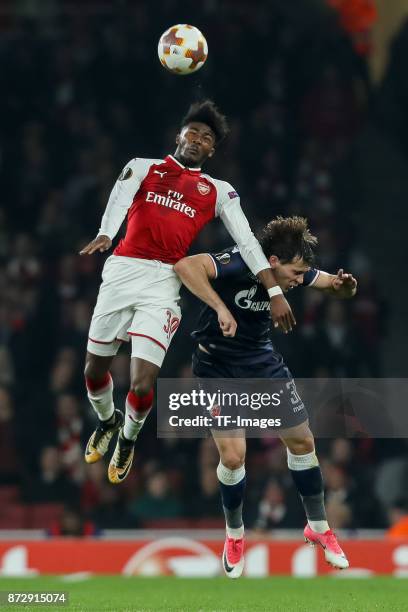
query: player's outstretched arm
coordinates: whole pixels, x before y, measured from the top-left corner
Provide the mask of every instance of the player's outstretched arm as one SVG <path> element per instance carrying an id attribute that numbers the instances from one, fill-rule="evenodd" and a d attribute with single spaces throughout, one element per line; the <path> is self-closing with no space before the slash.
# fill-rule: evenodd
<path id="1" fill-rule="evenodd" d="M 224 199 L 219 202 L 218 213 L 226 228 L 237 244 L 243 259 L 251 271 L 260 281 L 268 292 L 270 299 L 270 308 L 271 316 L 274 326 L 279 328 L 286 333 L 291 331 L 296 324 L 296 321 L 290 306 L 277 283 L 273 272 L 261 246 L 251 230 L 249 223 L 241 207 L 239 197 L 234 190 L 224 195 Z M 234 189 L 230 185 L 228 189 Z"/>
<path id="2" fill-rule="evenodd" d="M 111 247 L 112 243 L 111 239 L 107 236 L 103 235 L 99 235 L 93 240 L 84 247 L 78 254 L 83 255 L 87 254 L 90 255 L 97 251 L 102 252 L 100 253 L 107 251 Z"/>
<path id="3" fill-rule="evenodd" d="M 357 289 L 357 281 L 351 273 L 345 273 L 343 269 L 339 269 L 336 275 L 334 275 L 321 271 L 315 282 L 311 287 L 323 291 L 328 294 L 341 299 L 349 299 L 355 296 Z"/>
<path id="4" fill-rule="evenodd" d="M 193 256 L 184 258 L 180 260 L 175 264 L 174 269 L 185 286 L 194 294 L 217 312 L 219 325 L 224 336 L 229 337 L 234 337 L 236 332 L 237 324 L 233 316 L 220 297 L 210 284 L 210 280 L 215 278 L 216 274 L 213 262 L 209 256 L 205 254 L 200 254 Z"/>

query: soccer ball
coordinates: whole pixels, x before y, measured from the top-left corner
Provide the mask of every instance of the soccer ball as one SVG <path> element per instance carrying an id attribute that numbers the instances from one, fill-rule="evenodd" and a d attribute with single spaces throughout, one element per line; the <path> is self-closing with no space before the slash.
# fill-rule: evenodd
<path id="1" fill-rule="evenodd" d="M 206 40 L 201 32 L 196 27 L 185 24 L 180 24 L 171 27 L 163 33 L 159 41 L 158 48 L 158 54 L 161 64 L 167 69 L 174 74 L 181 75 L 186 75 L 194 73 L 202 67 L 207 59 L 208 51 L 208 46 Z"/>

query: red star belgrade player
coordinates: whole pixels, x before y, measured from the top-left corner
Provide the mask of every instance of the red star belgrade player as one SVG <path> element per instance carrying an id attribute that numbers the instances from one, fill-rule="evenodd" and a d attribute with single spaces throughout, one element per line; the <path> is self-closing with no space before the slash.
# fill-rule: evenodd
<path id="1" fill-rule="evenodd" d="M 228 130 L 226 120 L 210 100 L 192 105 L 181 124 L 181 132 L 176 136 L 177 150 L 163 159 L 135 158 L 126 165 L 114 186 L 107 205 L 97 237 L 81 251 L 81 255 L 107 251 L 127 215 L 127 230 L 125 236 L 105 263 L 100 290 L 90 326 L 85 369 L 85 375 L 88 397 L 100 421 L 86 446 L 85 459 L 89 464 L 100 460 L 106 453 L 112 437 L 119 431 L 117 444 L 108 468 L 109 482 L 119 483 L 127 476 L 132 463 L 135 441 L 152 406 L 155 382 L 167 350 L 180 321 L 179 294 L 180 282 L 172 266 L 185 256 L 192 242 L 203 227 L 215 217 L 219 216 L 239 248 L 243 260 L 268 291 L 271 301 L 270 311 L 275 326 L 288 333 L 295 323 L 290 307 L 277 284 L 271 268 L 242 211 L 238 194 L 230 184 L 201 173 L 201 165 L 215 153 L 215 147 L 225 136 Z M 121 343 L 130 339 L 132 343 L 130 375 L 131 381 L 124 414 L 113 406 L 113 384 L 109 369 Z M 218 319 L 226 336 L 231 332 L 232 321 L 229 312 L 220 310 Z"/>

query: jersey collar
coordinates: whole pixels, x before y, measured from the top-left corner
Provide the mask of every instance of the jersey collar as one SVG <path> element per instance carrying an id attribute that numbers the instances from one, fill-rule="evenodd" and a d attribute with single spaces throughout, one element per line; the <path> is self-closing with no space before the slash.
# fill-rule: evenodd
<path id="1" fill-rule="evenodd" d="M 176 158 L 171 155 L 168 155 L 165 159 L 168 163 L 169 161 L 176 165 L 180 168 L 184 170 L 188 170 L 192 172 L 200 172 L 201 170 L 201 168 L 190 168 L 185 166 L 179 162 Z"/>

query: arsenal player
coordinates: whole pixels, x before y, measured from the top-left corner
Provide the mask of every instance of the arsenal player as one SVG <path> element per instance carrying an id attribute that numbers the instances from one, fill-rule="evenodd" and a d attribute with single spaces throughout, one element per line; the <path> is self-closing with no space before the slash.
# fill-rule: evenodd
<path id="1" fill-rule="evenodd" d="M 90 327 L 85 369 L 85 375 L 88 397 L 100 421 L 86 446 L 85 459 L 89 464 L 100 460 L 107 451 L 112 437 L 119 431 L 117 444 L 108 469 L 109 481 L 119 483 L 126 478 L 132 464 L 134 443 L 152 406 L 154 385 L 167 350 L 180 321 L 179 295 L 180 281 L 172 266 L 185 256 L 192 242 L 203 227 L 214 218 L 219 216 L 240 250 L 242 257 L 252 274 L 256 275 L 269 294 L 271 316 L 275 326 L 288 333 L 295 323 L 291 309 L 275 279 L 269 263 L 253 233 L 241 208 L 239 196 L 230 184 L 202 173 L 201 165 L 214 154 L 216 145 L 224 138 L 228 130 L 226 120 L 210 99 L 192 105 L 181 123 L 181 129 L 176 138 L 176 152 L 163 159 L 135 158 L 126 165 L 114 186 L 107 205 L 97 237 L 80 251 L 81 255 L 108 251 L 123 221 L 127 216 L 127 232 L 105 264 L 102 275 L 102 282 Z M 113 404 L 113 384 L 109 369 L 121 343 L 130 339 L 132 343 L 130 375 L 131 381 L 124 415 Z M 221 326 L 227 333 L 230 322 L 229 313 L 220 311 L 218 319 Z"/>

